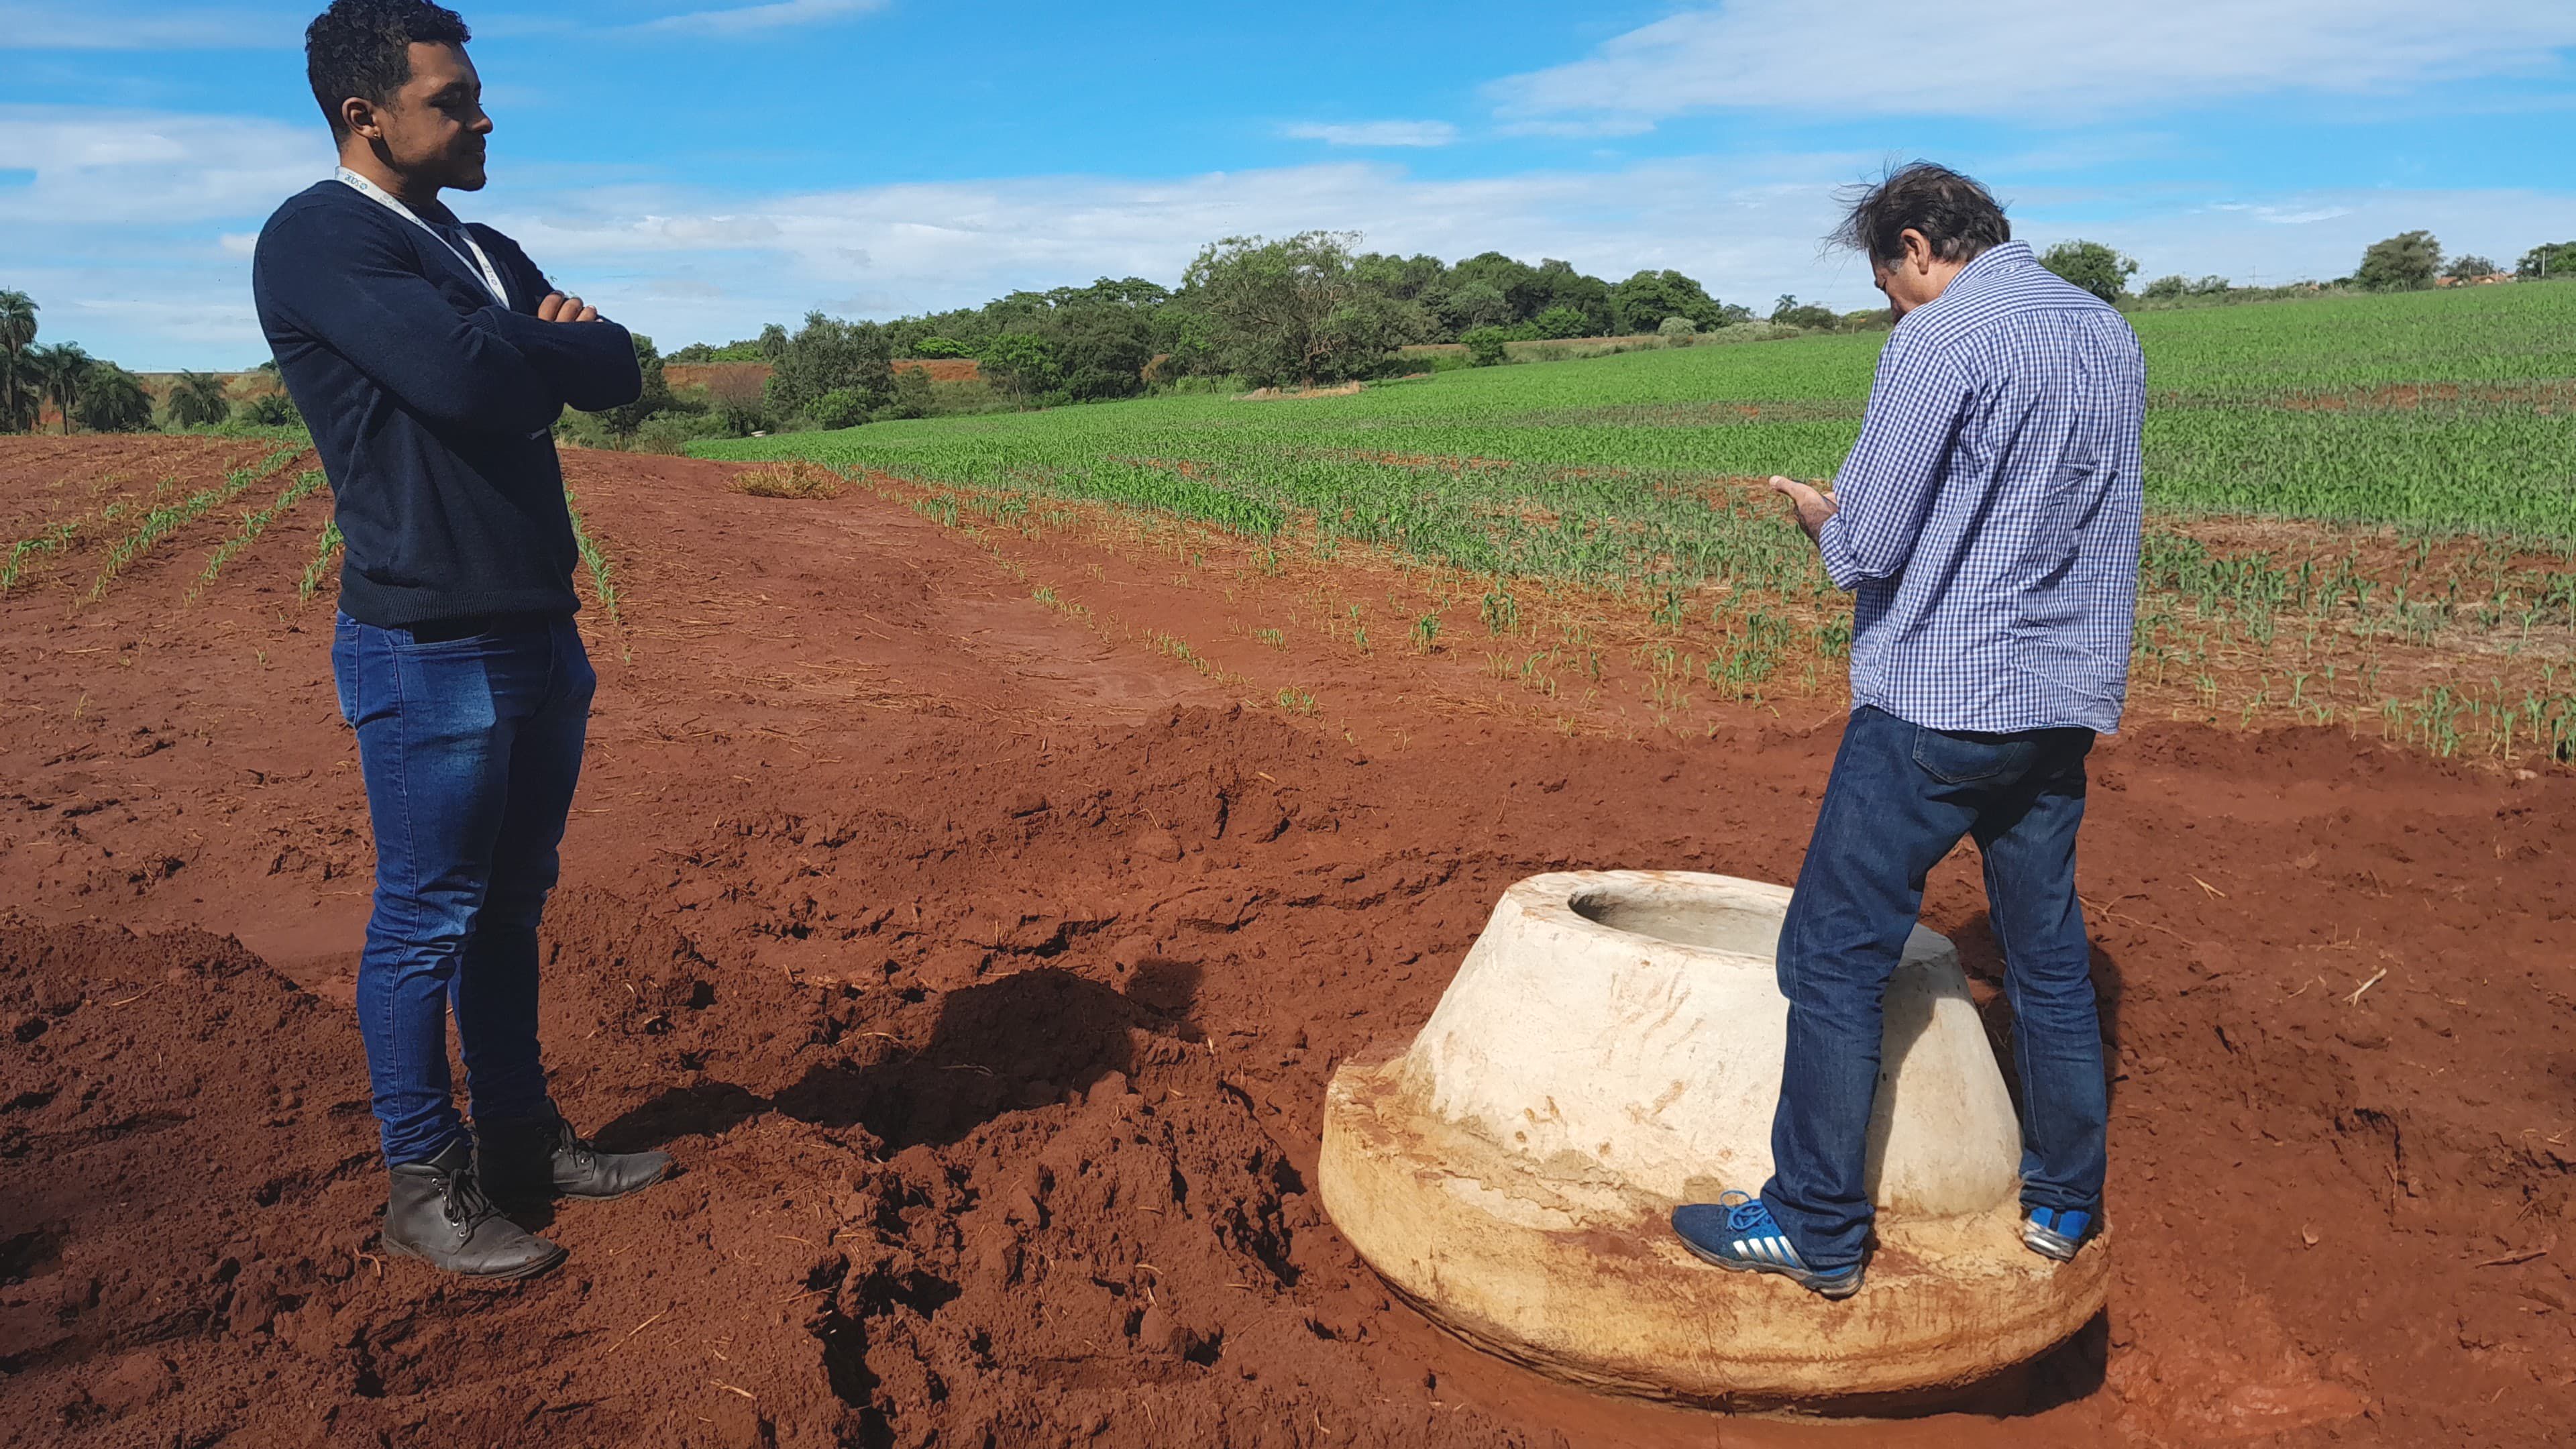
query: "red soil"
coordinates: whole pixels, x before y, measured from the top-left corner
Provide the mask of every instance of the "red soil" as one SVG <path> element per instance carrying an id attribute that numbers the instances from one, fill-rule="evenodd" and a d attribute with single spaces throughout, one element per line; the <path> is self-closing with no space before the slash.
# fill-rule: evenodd
<path id="1" fill-rule="evenodd" d="M 703 363 L 695 364 L 665 363 L 665 383 L 674 389 L 696 386 L 711 386 L 721 379 L 746 379 L 754 391 L 772 375 L 775 369 L 766 363 Z"/>
<path id="2" fill-rule="evenodd" d="M 2297 410 L 2349 411 L 2417 411 L 2425 406 L 2462 403 L 2527 405 L 2541 412 L 2563 411 L 2576 400 L 2576 386 L 2561 381 L 2523 384 L 2464 385 L 2454 384 L 2401 384 L 2341 391 L 2295 394 L 2279 399 L 2279 405 Z"/>
<path id="3" fill-rule="evenodd" d="M 980 377 L 979 360 L 972 358 L 944 358 L 940 359 L 896 359 L 892 365 L 896 370 L 917 369 L 927 374 L 932 381 L 971 381 Z"/>
<path id="4" fill-rule="evenodd" d="M 1310 1183 L 1322 1089 L 1336 1061 L 1416 1029 L 1505 883 L 1559 865 L 1683 866 L 1789 879 L 1835 739 L 1834 713 L 1743 712 L 1695 744 L 1531 717 L 1514 690 L 1441 658 L 1248 637 L 1328 571 L 1272 580 L 1176 567 L 1167 536 L 965 535 L 857 487 L 828 502 L 743 498 L 712 463 L 576 453 L 572 480 L 617 569 L 623 625 L 587 613 L 603 687 L 549 934 L 547 1037 L 559 1097 L 612 1145 L 668 1144 L 685 1175 L 627 1203 L 564 1206 L 547 1228 L 574 1256 L 550 1278 L 500 1288 L 444 1281 L 376 1245 L 382 1186 L 348 999 L 370 855 L 352 749 L 327 682 L 328 600 L 295 600 L 323 510 L 293 514 L 186 608 L 181 596 L 229 526 L 203 522 L 82 603 L 102 543 L 37 568 L 0 609 L 0 1403 L 0 1444 L 1546 1445 L 2551 1442 L 2573 1410 L 2576 892 L 2565 837 L 2576 777 L 2462 770 L 2317 731 L 2248 736 L 2152 722 L 2103 748 L 2083 870 L 2116 1057 L 2112 1305 L 2008 1411 L 1883 1426 L 1724 1419 L 1547 1386 L 1447 1339 L 1386 1297 L 1320 1212 Z M 63 471 L 128 469 L 118 441 L 0 445 L 0 511 L 36 513 Z M 1957 938 L 1987 998 L 1998 968 L 1969 858 L 1935 874 L 1926 919 Z M 1283 682 L 1324 701 L 1314 716 L 1265 706 Z"/>
<path id="5" fill-rule="evenodd" d="M 740 362 L 735 363 L 665 364 L 665 384 L 674 389 L 701 387 L 730 396 L 738 392 L 755 398 L 775 369 L 768 363 Z M 898 369 L 911 368 L 925 371 L 933 381 L 973 380 L 980 375 L 976 358 L 957 359 L 897 359 L 892 366 Z"/>

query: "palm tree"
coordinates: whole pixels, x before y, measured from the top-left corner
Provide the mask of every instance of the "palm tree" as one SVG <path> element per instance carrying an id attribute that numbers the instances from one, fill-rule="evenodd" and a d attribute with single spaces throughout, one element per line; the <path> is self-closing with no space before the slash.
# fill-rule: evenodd
<path id="1" fill-rule="evenodd" d="M 0 430 L 16 431 L 33 427 L 39 386 L 28 366 L 27 354 L 37 333 L 37 306 L 27 294 L 13 290 L 0 290 Z"/>
<path id="2" fill-rule="evenodd" d="M 85 391 L 94 360 L 75 342 L 41 347 L 31 347 L 26 354 L 35 367 L 45 397 L 54 402 L 61 414 L 63 434 L 69 434 L 79 399 Z"/>
<path id="3" fill-rule="evenodd" d="M 151 427 L 153 406 L 149 393 L 134 374 L 109 362 L 97 362 L 88 367 L 78 405 L 81 424 L 94 432 L 137 432 Z"/>
<path id="4" fill-rule="evenodd" d="M 219 424 L 229 416 L 230 404 L 224 379 L 211 374 L 183 371 L 174 385 L 167 401 L 168 419 L 178 427 L 192 427 Z"/>

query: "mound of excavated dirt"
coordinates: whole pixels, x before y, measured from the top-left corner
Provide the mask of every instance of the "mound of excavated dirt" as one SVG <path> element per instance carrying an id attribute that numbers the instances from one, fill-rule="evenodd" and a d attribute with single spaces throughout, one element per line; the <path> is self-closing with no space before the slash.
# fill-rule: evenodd
<path id="1" fill-rule="evenodd" d="M 961 536 L 860 490 L 787 508 L 727 492 L 727 470 L 680 460 L 575 455 L 583 511 L 617 564 L 622 623 L 586 614 L 604 685 L 547 946 L 546 1042 L 559 1100 L 611 1146 L 667 1145 L 682 1175 L 629 1201 L 564 1205 L 535 1224 L 572 1249 L 565 1269 L 527 1285 L 465 1285 L 380 1253 L 382 1182 L 348 988 L 368 860 L 355 767 L 327 685 L 327 601 L 297 602 L 319 516 L 290 516 L 191 607 L 178 604 L 229 520 L 185 530 L 87 602 L 93 559 L 75 552 L 0 600 L 0 1261 L 0 1443 L 86 1446 L 449 1442 L 675 1445 L 1536 1445 L 2553 1442 L 2575 1409 L 2576 885 L 2564 839 L 2576 778 L 2455 768 L 2318 730 L 2252 737 L 2156 724 L 2099 752 L 2082 872 L 2115 1061 L 2112 1307 L 2007 1402 L 1896 1428 L 1712 1418 L 1558 1390 L 1445 1339 L 1387 1296 L 1320 1214 L 1310 1184 L 1324 1083 L 1338 1061 L 1417 1029 L 1505 884 L 1552 867 L 1668 866 L 1791 879 L 1837 734 L 1831 710 L 1748 713 L 1705 742 L 1566 736 L 1396 659 L 1243 642 L 1331 703 L 1320 716 L 1234 704 L 1248 689 L 1192 665 L 1266 623 L 1150 547 Z M 1935 872 L 1925 920 L 1957 940 L 1994 1039 L 2010 1035 L 1972 854 Z M 76 439 L 0 482 L 25 513 L 102 451 Z"/>

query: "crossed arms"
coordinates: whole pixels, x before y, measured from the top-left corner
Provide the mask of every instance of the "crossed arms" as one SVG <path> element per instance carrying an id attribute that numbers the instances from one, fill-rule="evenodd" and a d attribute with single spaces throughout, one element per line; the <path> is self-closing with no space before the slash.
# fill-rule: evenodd
<path id="1" fill-rule="evenodd" d="M 494 304 L 466 312 L 417 268 L 412 255 L 378 226 L 354 226 L 314 210 L 280 219 L 267 240 L 279 246 L 262 279 L 269 299 L 297 328 L 338 354 L 413 411 L 439 426 L 481 432 L 525 434 L 550 427 L 565 406 L 594 411 L 632 402 L 642 390 L 640 373 L 628 331 L 575 300 L 550 295 L 534 316 Z"/>

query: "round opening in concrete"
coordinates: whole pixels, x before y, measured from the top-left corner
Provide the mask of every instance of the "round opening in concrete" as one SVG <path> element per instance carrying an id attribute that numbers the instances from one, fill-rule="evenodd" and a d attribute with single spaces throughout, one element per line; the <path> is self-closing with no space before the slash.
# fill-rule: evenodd
<path id="1" fill-rule="evenodd" d="M 1845 1408 L 1902 1407 L 1987 1379 L 2061 1342 L 2102 1304 L 2107 1256 L 2099 1241 L 2062 1268 L 2022 1249 L 2017 1234 L 2018 1129 L 2008 1094 L 1949 942 L 1918 927 L 1889 986 L 1880 1085 L 1868 1156 L 1880 1246 L 1860 1295 L 1832 1305 L 1781 1279 L 1709 1269 L 1673 1242 L 1664 1218 L 1675 1203 L 1760 1187 L 1770 1173 L 1769 1128 L 1779 1086 L 1786 1018 L 1773 956 L 1790 892 L 1754 881 L 1678 872 L 1567 872 L 1533 877 L 1509 888 L 1428 1022 L 1400 1054 L 1346 1064 L 1329 1091 L 1319 1185 L 1336 1223 L 1385 1280 L 1454 1332 L 1562 1378 L 1630 1393 L 1722 1404 Z"/>
<path id="2" fill-rule="evenodd" d="M 1651 937 L 1666 942 L 1749 956 L 1769 957 L 1774 953 L 1782 922 L 1771 912 L 1698 892 L 1605 887 L 1576 894 L 1568 903 L 1576 914 L 1610 929 Z"/>

